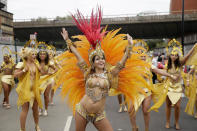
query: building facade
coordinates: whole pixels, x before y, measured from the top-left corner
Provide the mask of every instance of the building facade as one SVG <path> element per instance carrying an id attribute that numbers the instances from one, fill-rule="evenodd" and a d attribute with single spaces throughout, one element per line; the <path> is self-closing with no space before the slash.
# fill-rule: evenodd
<path id="1" fill-rule="evenodd" d="M 196 14 L 197 16 L 197 0 L 184 0 L 184 13 L 187 14 Z M 170 5 L 170 13 L 173 14 L 181 14 L 182 12 L 182 4 L 183 0 L 171 0 Z M 188 35 L 187 34 L 184 38 L 184 44 L 191 45 L 197 42 L 197 31 L 196 33 Z M 178 41 L 181 41 L 181 38 L 177 38 Z"/>
<path id="2" fill-rule="evenodd" d="M 197 13 L 197 0 L 184 0 L 184 7 L 185 13 Z M 173 14 L 179 14 L 183 12 L 181 12 L 182 10 L 182 0 L 171 0 L 170 5 L 170 13 Z"/>
<path id="3" fill-rule="evenodd" d="M 0 0 L 0 43 L 3 44 L 13 44 L 14 37 L 13 26 L 13 14 L 9 12 L 7 12 L 7 1 L 3 0 Z"/>
<path id="4" fill-rule="evenodd" d="M 0 0 L 0 2 L 4 5 L 2 9 L 2 10 L 7 11 L 7 0 Z"/>

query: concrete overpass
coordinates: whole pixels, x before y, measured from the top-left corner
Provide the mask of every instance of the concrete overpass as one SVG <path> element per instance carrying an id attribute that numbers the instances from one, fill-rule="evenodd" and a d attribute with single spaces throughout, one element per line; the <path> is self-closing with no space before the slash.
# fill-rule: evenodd
<path id="1" fill-rule="evenodd" d="M 181 15 L 179 14 L 163 14 L 165 15 L 161 15 L 139 16 L 130 16 L 107 18 L 103 18 L 102 25 L 108 25 L 108 30 L 120 28 L 122 28 L 121 33 L 129 33 L 135 38 L 151 39 L 158 38 L 169 38 L 180 37 L 181 35 Z M 29 34 L 36 32 L 38 33 L 38 39 L 40 40 L 47 41 L 45 40 L 52 41 L 62 41 L 62 39 L 60 33 L 62 27 L 65 27 L 68 31 L 70 35 L 70 36 L 78 34 L 80 34 L 80 32 L 73 23 L 72 20 L 59 21 L 57 20 L 50 20 L 50 19 L 46 21 L 18 21 L 14 22 L 14 26 L 15 38 L 19 39 L 21 41 L 25 41 L 29 39 Z M 194 14 L 186 14 L 185 17 L 185 35 L 190 34 L 197 33 L 197 13 L 192 13 Z"/>

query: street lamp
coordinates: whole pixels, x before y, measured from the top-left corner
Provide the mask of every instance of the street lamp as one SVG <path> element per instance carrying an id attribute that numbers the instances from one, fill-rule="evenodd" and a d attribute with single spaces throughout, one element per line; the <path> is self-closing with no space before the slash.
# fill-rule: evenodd
<path id="1" fill-rule="evenodd" d="M 15 48 L 15 52 L 16 54 L 15 53 L 16 59 L 16 63 L 18 63 L 18 59 L 17 50 L 17 43 L 16 43 L 18 40 L 16 37 L 14 41 Z"/>
<path id="2" fill-rule="evenodd" d="M 181 29 L 182 33 L 181 32 L 182 36 L 181 36 L 182 50 L 184 55 L 184 0 L 182 0 L 182 18 L 181 27 L 182 31 Z"/>

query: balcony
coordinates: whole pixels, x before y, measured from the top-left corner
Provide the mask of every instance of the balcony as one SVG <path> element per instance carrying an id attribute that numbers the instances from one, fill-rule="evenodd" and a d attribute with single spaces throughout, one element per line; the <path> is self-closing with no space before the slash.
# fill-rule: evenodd
<path id="1" fill-rule="evenodd" d="M 6 0 L 0 0 L 0 10 L 5 7 L 5 3 L 4 5 L 5 1 Z"/>

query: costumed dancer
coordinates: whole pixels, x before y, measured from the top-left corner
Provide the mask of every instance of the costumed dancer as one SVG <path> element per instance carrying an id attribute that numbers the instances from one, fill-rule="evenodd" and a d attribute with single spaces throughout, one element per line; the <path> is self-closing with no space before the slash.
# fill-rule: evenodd
<path id="1" fill-rule="evenodd" d="M 141 93 L 138 93 L 137 97 L 136 95 L 137 100 L 133 103 L 129 103 L 131 104 L 131 108 L 129 108 L 130 121 L 132 126 L 132 131 L 138 131 L 138 128 L 136 122 L 136 113 L 140 106 L 142 105 L 142 109 L 144 118 L 145 126 L 145 130 L 148 131 L 149 129 L 150 114 L 148 111 L 148 110 L 150 107 L 152 95 L 152 93 L 156 92 L 153 86 L 152 77 L 152 72 L 155 72 L 153 73 L 158 74 L 169 77 L 172 79 L 177 79 L 172 75 L 171 75 L 160 69 L 159 69 L 152 64 L 152 62 L 151 58 L 147 55 L 148 53 L 148 46 L 146 42 L 138 39 L 139 40 L 134 40 L 134 42 L 132 50 L 132 54 L 131 58 L 137 55 L 139 59 L 140 59 L 146 62 L 147 65 L 150 65 L 144 71 L 146 75 L 143 76 L 145 80 L 149 86 L 145 87 L 142 86 L 141 89 L 144 90 L 145 94 Z M 141 68 L 140 66 L 136 66 L 136 68 Z"/>
<path id="2" fill-rule="evenodd" d="M 120 93 L 125 94 L 126 98 L 130 100 L 130 99 L 135 100 L 135 96 L 139 91 L 144 92 L 139 88 L 136 87 L 145 86 L 146 84 L 143 79 L 139 74 L 143 73 L 143 69 L 134 70 L 133 68 L 137 65 L 146 66 L 144 62 L 136 59 L 128 59 L 132 45 L 132 38 L 128 35 L 126 40 L 123 38 L 127 35 L 123 34 L 116 35 L 119 30 L 110 31 L 107 34 L 105 29 L 101 32 L 102 28 L 100 27 L 102 16 L 100 8 L 96 14 L 92 13 L 89 23 L 84 17 L 78 10 L 76 19 L 73 15 L 73 18 L 78 28 L 82 31 L 84 35 L 75 36 L 72 38 L 77 38 L 80 40 L 73 43 L 68 36 L 68 32 L 64 29 L 62 29 L 62 35 L 67 44 L 67 46 L 70 52 L 66 51 L 57 58 L 61 61 L 62 68 L 60 72 L 58 81 L 57 82 L 57 87 L 62 84 L 62 91 L 61 93 L 63 97 L 67 96 L 68 104 L 73 110 L 76 126 L 76 131 L 84 131 L 88 122 L 92 122 L 98 130 L 107 131 L 111 131 L 113 130 L 110 123 L 106 117 L 104 109 L 105 108 L 106 98 L 109 94 L 114 95 Z M 117 66 L 110 66 L 115 64 Z M 127 86 L 131 85 L 132 87 Z M 75 65 L 76 63 L 78 67 Z M 125 69 L 123 69 L 125 65 Z"/>
<path id="3" fill-rule="evenodd" d="M 61 67 L 59 63 L 56 59 L 56 50 L 54 46 L 50 45 L 48 46 L 49 56 L 49 62 L 51 66 L 52 64 L 54 68 L 55 67 L 56 70 L 50 66 L 49 69 L 49 74 L 54 74 L 56 71 L 57 70 L 61 69 Z M 56 78 L 51 78 L 50 80 L 52 89 L 51 87 L 51 89 L 50 96 L 51 94 L 50 101 L 50 105 L 54 105 L 53 99 L 54 95 L 55 80 L 58 79 L 58 76 L 54 77 Z"/>
<path id="4" fill-rule="evenodd" d="M 19 62 L 16 66 L 16 68 L 13 75 L 19 79 L 19 82 L 17 86 L 16 91 L 18 95 L 17 105 L 18 107 L 20 106 L 22 107 L 22 111 L 20 115 L 20 124 L 21 128 L 20 131 L 25 131 L 25 127 L 27 115 L 29 110 L 29 106 L 31 107 L 33 111 L 33 115 L 35 124 L 35 130 L 37 131 L 41 131 L 38 125 L 39 122 L 38 107 L 42 108 L 42 103 L 40 95 L 40 91 L 38 81 L 39 83 L 39 70 L 36 64 L 36 55 L 37 53 L 35 49 L 27 47 L 24 48 L 23 47 L 20 53 L 21 54 L 19 54 L 23 61 L 24 62 Z M 28 44 L 31 43 L 32 40 L 31 39 L 28 43 Z"/>
<path id="5" fill-rule="evenodd" d="M 0 77 L 0 91 L 1 93 L 1 88 L 3 88 L 4 92 L 3 106 L 4 107 L 7 109 L 10 109 L 11 105 L 10 107 L 9 101 L 9 97 L 11 90 L 14 86 L 15 84 L 14 80 L 13 73 L 15 66 L 14 60 L 12 59 L 11 55 L 12 53 L 8 46 L 4 46 L 2 49 L 3 56 L 3 60 L 4 60 L 2 64 L 1 63 L 0 74 L 1 72 Z M 6 48 L 8 53 L 5 53 L 5 50 Z"/>
<path id="6" fill-rule="evenodd" d="M 47 50 L 47 46 L 49 46 L 44 43 L 46 42 L 39 42 L 37 46 L 39 50 L 38 55 L 37 53 L 38 66 L 40 73 L 40 77 L 41 79 L 54 73 L 50 72 L 49 71 L 50 67 L 51 68 L 56 72 L 56 67 L 55 69 L 54 63 L 53 65 L 50 61 L 49 63 L 49 55 Z M 48 114 L 49 97 L 50 92 L 52 87 L 52 78 L 48 80 L 47 80 L 40 85 L 40 87 L 42 91 L 43 94 L 44 92 L 44 98 L 45 110 L 40 109 L 39 115 L 42 115 L 47 116 Z"/>
<path id="7" fill-rule="evenodd" d="M 194 119 L 195 117 L 197 120 L 197 96 L 196 98 L 197 94 L 197 66 L 197 48 L 195 48 L 193 52 L 191 57 L 189 59 L 186 64 L 188 65 L 192 65 L 190 70 L 187 76 L 186 77 L 185 84 L 186 82 L 186 87 L 187 87 L 185 92 L 187 97 L 189 98 L 189 100 L 186 107 L 185 112 L 189 114 L 190 115 L 194 115 Z M 196 114 L 195 111 L 195 107 L 196 109 Z"/>
<path id="8" fill-rule="evenodd" d="M 181 43 L 174 39 L 169 42 L 167 47 L 166 48 L 166 49 L 168 56 L 167 72 L 172 75 L 176 76 L 177 78 L 176 80 L 168 79 L 165 82 L 163 87 L 163 91 L 161 88 L 161 94 L 163 94 L 159 96 L 158 100 L 150 109 L 150 110 L 154 110 L 157 111 L 157 110 L 164 102 L 166 99 L 166 124 L 165 126 L 167 129 L 170 128 L 170 122 L 171 108 L 174 107 L 175 111 L 175 129 L 179 130 L 180 128 L 179 122 L 180 112 L 180 108 L 182 92 L 183 92 L 182 85 L 182 79 L 181 75 L 183 71 L 182 66 L 189 60 L 187 59 L 192 59 L 195 57 L 191 57 L 196 45 L 190 50 L 186 56 L 182 57 L 183 56 L 182 52 L 182 48 Z"/>
<path id="9" fill-rule="evenodd" d="M 189 89 L 188 90 L 188 94 L 186 95 L 189 99 L 189 100 L 186 107 L 185 112 L 186 112 L 190 115 L 191 115 L 195 116 L 193 117 L 197 119 L 197 96 L 196 98 L 197 92 L 197 67 L 196 65 L 192 65 L 190 70 L 188 74 L 187 81 L 186 79 L 187 83 L 186 85 Z M 196 114 L 195 112 L 196 109 Z"/>

